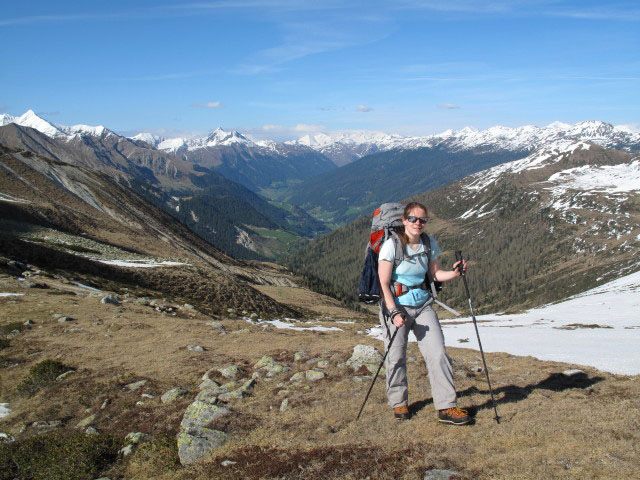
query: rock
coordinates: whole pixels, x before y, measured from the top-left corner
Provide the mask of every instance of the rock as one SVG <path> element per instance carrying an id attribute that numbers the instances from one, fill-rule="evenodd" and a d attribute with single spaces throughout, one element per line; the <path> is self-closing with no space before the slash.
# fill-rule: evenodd
<path id="1" fill-rule="evenodd" d="M 63 317 L 58 318 L 58 322 L 61 323 L 65 323 L 74 321 L 76 320 L 71 317 L 65 316 L 61 316 Z"/>
<path id="2" fill-rule="evenodd" d="M 222 462 L 221 461 L 221 465 L 225 467 L 226 467 L 233 465 L 238 463 L 236 461 L 226 460 Z"/>
<path id="3" fill-rule="evenodd" d="M 32 423 L 32 427 L 38 429 L 40 433 L 45 433 L 62 427 L 63 425 L 60 420 L 53 420 L 49 421 L 40 421 Z"/>
<path id="4" fill-rule="evenodd" d="M 354 376 L 352 380 L 358 383 L 364 383 L 368 382 L 372 380 L 373 376 Z"/>
<path id="5" fill-rule="evenodd" d="M 205 351 L 204 347 L 198 345 L 190 344 L 186 347 L 188 351 L 203 352 Z"/>
<path id="6" fill-rule="evenodd" d="M 120 449 L 118 453 L 124 456 L 128 456 L 129 455 L 133 452 L 134 448 L 134 445 L 128 445 Z"/>
<path id="7" fill-rule="evenodd" d="M 236 312 L 236 310 L 232 308 L 228 308 L 227 311 L 230 315 L 234 315 Z"/>
<path id="8" fill-rule="evenodd" d="M 218 392 L 215 391 L 215 389 L 205 389 L 200 391 L 196 397 L 195 400 L 207 403 L 214 405 L 217 403 L 217 398 Z"/>
<path id="9" fill-rule="evenodd" d="M 95 420 L 98 414 L 94 414 L 80 421 L 76 426 L 77 428 L 81 428 L 86 427 L 93 423 Z"/>
<path id="10" fill-rule="evenodd" d="M 299 372 L 295 374 L 290 378 L 291 383 L 292 382 L 299 382 L 305 379 L 306 377 L 305 372 Z"/>
<path id="11" fill-rule="evenodd" d="M 255 313 L 251 313 L 249 317 L 250 319 L 254 320 L 259 318 L 258 314 L 254 312 Z"/>
<path id="12" fill-rule="evenodd" d="M 217 330 L 224 330 L 224 327 L 222 323 L 218 321 L 208 321 L 210 322 L 206 322 L 206 325 L 211 327 Z"/>
<path id="13" fill-rule="evenodd" d="M 353 349 L 353 353 L 347 362 L 347 365 L 351 366 L 358 365 L 353 369 L 356 370 L 362 365 L 371 364 L 379 364 L 382 360 L 382 354 L 377 350 L 373 347 L 369 345 L 356 345 Z"/>
<path id="14" fill-rule="evenodd" d="M 144 393 L 141 395 L 143 398 L 152 399 L 156 398 L 155 395 L 150 394 L 146 393 Z"/>
<path id="15" fill-rule="evenodd" d="M 289 370 L 289 368 L 283 365 L 276 362 L 272 357 L 268 356 L 264 356 L 254 365 L 254 369 L 264 369 L 267 377 L 272 377 L 279 374 Z"/>
<path id="16" fill-rule="evenodd" d="M 243 334 L 251 332 L 249 331 L 251 330 L 244 328 L 246 329 L 241 329 L 230 332 L 232 334 Z"/>
<path id="17" fill-rule="evenodd" d="M 305 351 L 299 351 L 294 354 L 294 361 L 299 361 L 307 357 L 307 352 Z"/>
<path id="18" fill-rule="evenodd" d="M 226 378 L 231 379 L 235 379 L 240 371 L 238 367 L 233 365 L 217 369 L 219 373 Z"/>
<path id="19" fill-rule="evenodd" d="M 228 441 L 229 437 L 226 433 L 217 430 L 201 427 L 200 428 L 186 431 L 181 431 L 178 435 L 177 441 L 179 458 L 182 465 L 188 465 L 194 463 L 200 458 L 206 455 L 213 449 L 221 446 Z"/>
<path id="20" fill-rule="evenodd" d="M 424 480 L 450 480 L 464 478 L 460 473 L 453 471 L 449 470 L 445 470 L 433 469 L 434 470 L 429 470 L 425 472 Z"/>
<path id="21" fill-rule="evenodd" d="M 328 368 L 329 366 L 329 361 L 324 360 L 317 362 L 317 367 L 320 368 Z"/>
<path id="22" fill-rule="evenodd" d="M 188 310 L 193 310 L 195 309 L 193 305 L 186 303 L 183 305 L 183 309 Z"/>
<path id="23" fill-rule="evenodd" d="M 218 383 L 210 379 L 206 379 L 199 385 L 198 389 L 201 390 L 210 389 L 219 387 Z"/>
<path id="24" fill-rule="evenodd" d="M 35 321 L 34 323 L 32 320 L 28 320 L 24 322 L 23 325 L 28 326 L 34 325 Z"/>
<path id="25" fill-rule="evenodd" d="M 188 395 L 188 391 L 185 390 L 180 387 L 176 387 L 164 393 L 161 397 L 161 401 L 165 404 L 172 403 L 178 399 L 187 395 Z"/>
<path id="26" fill-rule="evenodd" d="M 75 370 L 70 370 L 56 377 L 56 381 L 60 381 L 63 380 L 74 373 L 75 373 Z"/>
<path id="27" fill-rule="evenodd" d="M 287 410 L 289 402 L 288 398 L 284 398 L 281 403 L 279 408 L 280 412 L 283 412 Z"/>
<path id="28" fill-rule="evenodd" d="M 321 371 L 312 370 L 310 370 L 305 373 L 306 380 L 315 381 L 325 378 L 325 373 Z"/>
<path id="29" fill-rule="evenodd" d="M 111 402 L 111 400 L 107 398 L 107 399 L 104 400 L 100 408 L 103 410 L 107 408 L 107 407 Z"/>
<path id="30" fill-rule="evenodd" d="M 145 433 L 141 432 L 130 432 L 125 438 L 125 443 L 129 444 L 133 444 L 135 445 L 140 443 L 148 439 L 149 435 Z"/>
<path id="31" fill-rule="evenodd" d="M 85 433 L 88 435 L 98 435 L 99 433 L 99 432 L 95 427 L 91 426 L 90 426 L 85 429 Z"/>
<path id="32" fill-rule="evenodd" d="M 230 410 L 224 407 L 221 407 L 197 400 L 187 407 L 180 425 L 183 430 L 188 430 L 205 426 L 214 420 L 230 414 Z"/>
<path id="33" fill-rule="evenodd" d="M 119 298 L 115 295 L 106 295 L 108 296 L 104 296 L 101 300 L 101 303 L 104 304 L 120 305 L 121 302 L 120 302 Z"/>
<path id="34" fill-rule="evenodd" d="M 579 369 L 569 369 L 571 370 L 566 370 L 562 372 L 565 376 L 584 375 L 586 375 L 587 374 L 583 371 Z"/>
<path id="35" fill-rule="evenodd" d="M 148 381 L 147 379 L 145 379 L 125 385 L 125 388 L 132 392 L 137 390 L 144 386 Z"/>

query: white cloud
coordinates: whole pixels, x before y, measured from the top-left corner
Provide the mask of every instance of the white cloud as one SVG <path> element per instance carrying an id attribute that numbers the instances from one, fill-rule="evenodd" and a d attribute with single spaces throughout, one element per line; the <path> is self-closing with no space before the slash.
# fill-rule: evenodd
<path id="1" fill-rule="evenodd" d="M 373 110 L 371 107 L 361 104 L 359 106 L 358 104 L 357 110 L 358 112 L 362 112 L 364 113 L 369 112 Z"/>
<path id="2" fill-rule="evenodd" d="M 327 130 L 324 125 L 302 124 L 298 124 L 291 126 L 287 126 L 271 124 L 266 124 L 260 127 L 237 128 L 240 132 L 255 140 L 267 140 L 284 141 L 297 139 L 305 135 L 313 135 L 323 132 Z"/>
<path id="3" fill-rule="evenodd" d="M 191 106 L 195 108 L 221 108 L 225 106 L 220 102 L 218 101 L 210 101 L 212 102 L 202 103 L 192 104 Z"/>
<path id="4" fill-rule="evenodd" d="M 460 107 L 459 105 L 451 103 L 443 103 L 445 104 L 440 104 L 439 103 L 438 108 L 443 109 L 459 109 Z"/>

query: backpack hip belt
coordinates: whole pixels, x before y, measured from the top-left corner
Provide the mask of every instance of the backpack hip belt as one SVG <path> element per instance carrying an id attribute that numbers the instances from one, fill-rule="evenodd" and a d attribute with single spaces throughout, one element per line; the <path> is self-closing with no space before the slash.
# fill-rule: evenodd
<path id="1" fill-rule="evenodd" d="M 423 281 L 420 285 L 414 286 L 408 286 L 396 281 L 392 281 L 391 284 L 392 289 L 392 293 L 397 297 L 404 295 L 410 291 L 416 289 L 420 289 L 428 291 L 428 286 L 426 281 Z"/>

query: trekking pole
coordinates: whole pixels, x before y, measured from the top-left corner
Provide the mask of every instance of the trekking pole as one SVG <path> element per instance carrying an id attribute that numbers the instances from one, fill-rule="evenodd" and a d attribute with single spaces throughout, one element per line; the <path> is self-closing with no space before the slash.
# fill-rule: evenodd
<path id="1" fill-rule="evenodd" d="M 391 338 L 388 346 L 381 362 L 374 377 L 363 403 L 357 416 L 355 421 L 358 421 L 367 401 L 370 394 L 372 390 L 378 375 L 385 361 L 392 344 L 399 330 L 397 327 Z"/>
<path id="2" fill-rule="evenodd" d="M 488 370 L 480 338 L 476 320 L 471 300 L 470 293 L 462 261 L 463 259 L 461 251 L 455 251 L 456 261 L 460 262 L 457 267 L 463 279 L 469 306 L 478 341 L 487 382 L 489 387 L 493 407 L 495 414 L 494 420 L 499 424 L 499 417 L 497 411 L 496 404 L 494 396 L 489 377 Z"/>

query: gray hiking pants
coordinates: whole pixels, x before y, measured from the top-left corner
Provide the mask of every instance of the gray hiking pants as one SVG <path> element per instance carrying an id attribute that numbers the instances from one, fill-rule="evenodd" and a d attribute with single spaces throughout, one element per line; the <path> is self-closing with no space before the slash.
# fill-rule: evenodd
<path id="1" fill-rule="evenodd" d="M 420 307 L 397 306 L 405 315 L 406 323 L 399 329 L 385 361 L 387 394 L 389 406 L 396 407 L 408 405 L 408 384 L 406 372 L 406 356 L 409 331 L 412 330 L 418 342 L 419 349 L 424 359 L 428 369 L 432 395 L 435 408 L 439 410 L 457 406 L 457 400 L 453 377 L 453 371 L 445 350 L 444 338 L 437 314 L 432 307 L 432 299 Z M 387 319 L 388 332 L 386 327 L 382 307 L 379 316 L 383 329 L 385 352 L 388 348 L 390 338 L 397 328 Z"/>

